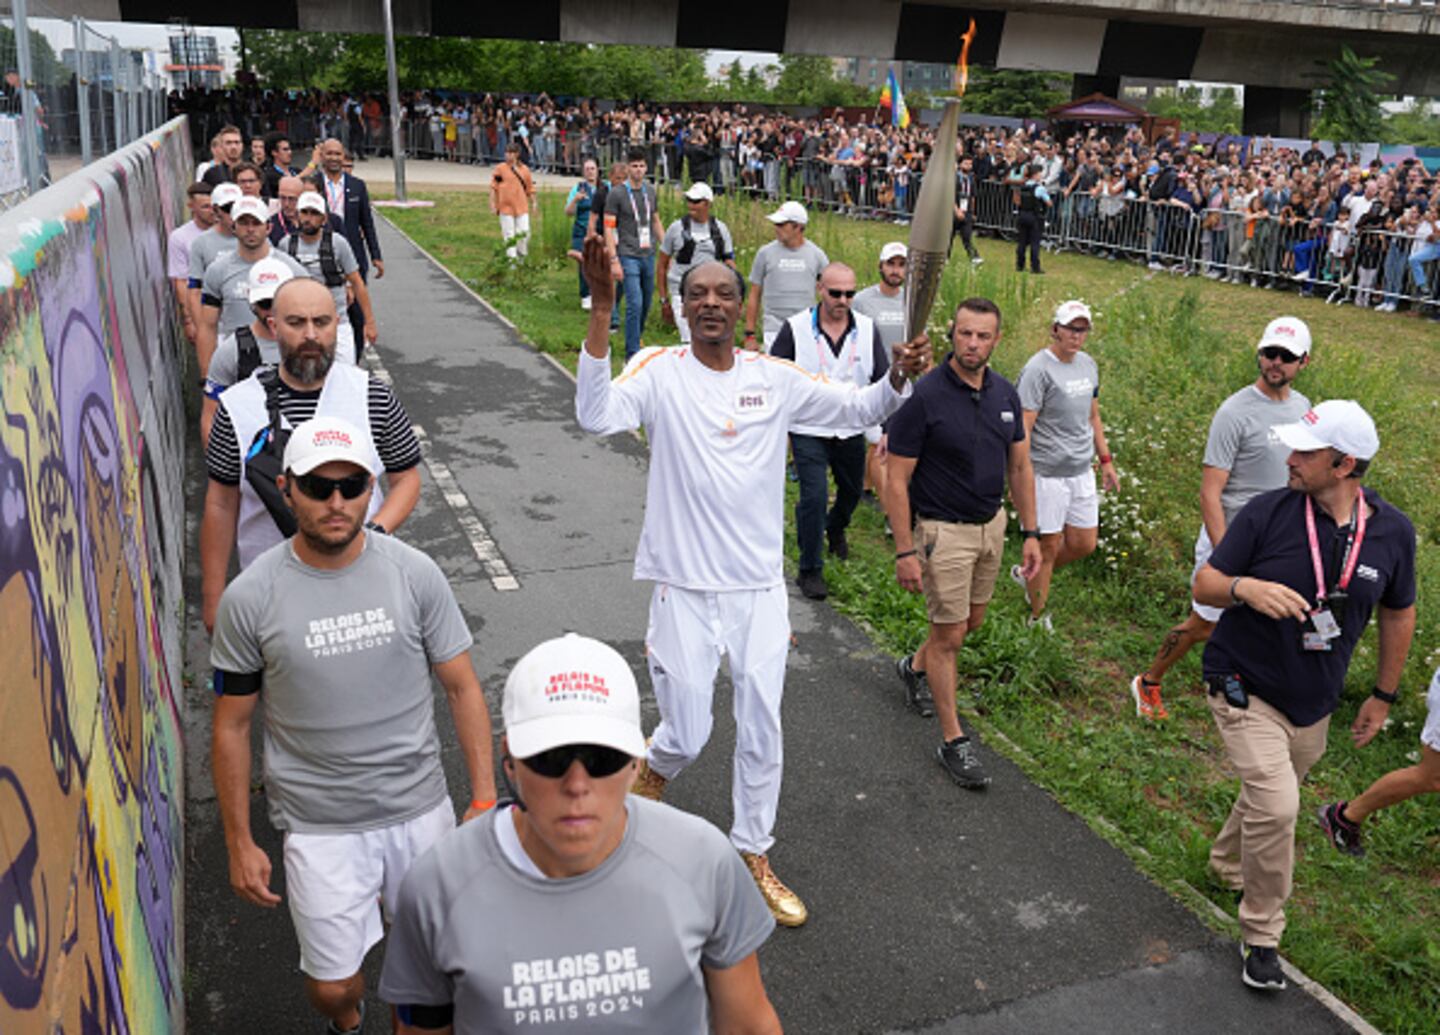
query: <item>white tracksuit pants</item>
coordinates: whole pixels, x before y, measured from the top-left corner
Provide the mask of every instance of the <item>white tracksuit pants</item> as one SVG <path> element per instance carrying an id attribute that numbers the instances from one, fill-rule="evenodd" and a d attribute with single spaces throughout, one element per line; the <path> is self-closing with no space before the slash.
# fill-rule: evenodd
<path id="1" fill-rule="evenodd" d="M 697 592 L 656 584 L 652 595 L 646 641 L 648 665 L 661 716 L 647 754 L 648 765 L 661 776 L 672 779 L 698 757 L 711 734 L 714 684 L 722 655 L 729 656 L 737 734 L 732 787 L 733 822 L 730 841 L 739 850 L 762 854 L 772 847 L 783 769 L 781 703 L 790 635 L 787 594 L 783 585 L 753 591 Z"/>

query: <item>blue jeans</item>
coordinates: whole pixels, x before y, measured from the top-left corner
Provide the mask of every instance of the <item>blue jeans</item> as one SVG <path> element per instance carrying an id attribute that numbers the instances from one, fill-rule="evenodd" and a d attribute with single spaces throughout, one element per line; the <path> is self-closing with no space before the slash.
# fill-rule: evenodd
<path id="1" fill-rule="evenodd" d="M 1427 280 L 1424 270 L 1424 263 L 1440 259 L 1440 243 L 1424 243 L 1416 246 L 1409 258 L 1409 268 L 1416 287 L 1415 294 L 1417 298 L 1422 299 L 1426 296 Z"/>
<path id="2" fill-rule="evenodd" d="M 642 257 L 632 256 L 619 256 L 624 278 L 623 283 L 625 303 L 624 323 L 625 333 L 625 351 L 627 363 L 639 350 L 643 328 L 648 315 L 654 290 L 654 254 Z"/>
<path id="3" fill-rule="evenodd" d="M 827 533 L 845 531 L 862 496 L 866 442 L 863 434 L 842 438 L 825 438 L 792 433 L 790 438 L 799 484 L 799 494 L 796 506 L 796 527 L 800 553 L 799 569 L 802 573 L 823 570 L 823 539 Z M 827 469 L 835 474 L 836 499 L 827 516 Z"/>
<path id="4" fill-rule="evenodd" d="M 1392 242 L 1389 250 L 1386 254 L 1383 271 L 1383 280 L 1386 304 L 1394 305 L 1405 292 L 1406 253 L 1404 248 L 1399 242 Z"/>

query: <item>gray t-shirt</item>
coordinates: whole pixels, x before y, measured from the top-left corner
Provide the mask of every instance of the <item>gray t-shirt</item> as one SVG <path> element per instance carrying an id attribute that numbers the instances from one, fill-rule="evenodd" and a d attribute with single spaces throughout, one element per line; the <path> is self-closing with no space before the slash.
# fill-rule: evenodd
<path id="1" fill-rule="evenodd" d="M 1290 451 L 1270 430 L 1274 425 L 1296 421 L 1312 407 L 1309 400 L 1293 388 L 1285 401 L 1271 400 L 1252 383 L 1232 394 L 1221 405 L 1212 419 L 1203 460 L 1204 465 L 1229 471 L 1229 477 L 1221 494 L 1221 502 L 1227 527 L 1245 503 L 1260 493 L 1284 487 L 1288 479 L 1287 459 Z"/>
<path id="2" fill-rule="evenodd" d="M 892 345 L 903 344 L 906 313 L 906 298 L 903 286 L 897 295 L 892 297 L 884 294 L 877 283 L 859 291 L 852 302 L 854 311 L 867 316 L 873 321 L 888 357 Z"/>
<path id="3" fill-rule="evenodd" d="M 814 304 L 817 280 L 829 261 L 824 251 L 808 239 L 798 249 L 789 249 L 776 240 L 763 245 L 756 253 L 749 278 L 751 285 L 761 286 L 765 337 L 773 338 L 784 321 L 793 314 Z"/>
<path id="4" fill-rule="evenodd" d="M 219 336 L 216 349 L 211 358 L 206 377 L 206 395 L 217 399 L 221 391 L 239 381 L 239 350 L 236 334 L 231 332 Z M 256 342 L 259 350 L 262 366 L 276 366 L 280 360 L 280 349 L 277 341 L 256 335 Z"/>
<path id="5" fill-rule="evenodd" d="M 190 281 L 198 286 L 210 265 L 222 253 L 235 250 L 237 242 L 233 235 L 222 235 L 217 227 L 211 227 L 194 239 L 190 245 L 188 261 L 188 276 Z"/>
<path id="6" fill-rule="evenodd" d="M 294 257 L 302 264 L 312 278 L 323 283 L 325 278 L 320 259 L 320 239 L 310 244 L 301 237 Z M 348 240 L 340 233 L 331 233 L 335 261 L 344 275 L 359 272 L 359 266 Z M 345 283 L 330 288 L 338 313 L 343 314 L 348 306 Z M 279 251 L 290 256 L 290 236 L 288 234 L 275 248 Z"/>
<path id="7" fill-rule="evenodd" d="M 430 668 L 468 650 L 473 640 L 445 576 L 430 557 L 388 535 L 367 532 L 364 551 L 352 564 L 338 571 L 314 569 L 298 561 L 288 540 L 265 551 L 226 588 L 219 605 L 210 659 L 220 673 L 263 673 L 265 781 L 271 821 L 279 830 L 320 833 L 353 832 L 400 823 L 436 807 L 448 795 L 434 720 Z"/>
<path id="8" fill-rule="evenodd" d="M 728 969 L 754 953 L 772 932 L 775 923 L 738 854 L 719 830 L 698 817 L 631 795 L 626 800 L 628 819 L 622 844 L 596 869 L 575 879 L 544 879 L 522 872 L 503 855 L 494 826 L 514 822 L 508 810 L 492 811 L 445 836 L 409 870 L 401 888 L 385 953 L 379 995 L 393 1005 L 453 1005 L 455 1035 L 542 1031 L 553 1035 L 626 1031 L 702 1035 L 710 1030 L 708 1003 L 701 968 Z"/>
<path id="9" fill-rule="evenodd" d="M 705 262 L 718 260 L 722 250 L 733 253 L 733 238 L 726 227 L 717 219 L 712 218 L 709 222 L 703 224 L 691 222 L 690 230 L 695 246 L 689 262 L 681 264 L 674 256 L 683 249 L 684 237 L 682 221 L 678 219 L 668 227 L 660 245 L 660 251 L 672 258 L 666 277 L 668 288 L 672 294 L 678 291 L 679 281 L 686 271 Z"/>
<path id="10" fill-rule="evenodd" d="M 1073 477 L 1088 471 L 1094 456 L 1094 431 L 1090 421 L 1092 403 L 1099 393 L 1098 369 L 1093 359 L 1084 351 L 1078 352 L 1069 363 L 1062 362 L 1048 347 L 1035 353 L 1023 367 L 1016 385 L 1023 409 L 1037 413 L 1031 440 L 1030 451 L 1035 474 L 1045 477 Z"/>
<path id="11" fill-rule="evenodd" d="M 249 277 L 252 266 L 258 260 L 244 260 L 236 249 L 217 257 L 205 271 L 201 289 L 202 304 L 219 307 L 221 311 L 218 329 L 220 333 L 230 332 L 253 321 L 254 315 L 249 300 Z M 305 266 L 271 246 L 268 255 L 291 267 L 296 276 L 308 276 Z"/>
<path id="12" fill-rule="evenodd" d="M 653 240 L 655 215 L 657 206 L 654 188 L 648 183 L 643 183 L 640 189 L 636 190 L 627 182 L 611 188 L 606 199 L 605 216 L 614 217 L 618 244 L 618 255 L 630 257 L 652 256 L 657 242 Z M 652 237 L 648 247 L 641 249 L 638 230 L 641 226 L 648 229 Z"/>

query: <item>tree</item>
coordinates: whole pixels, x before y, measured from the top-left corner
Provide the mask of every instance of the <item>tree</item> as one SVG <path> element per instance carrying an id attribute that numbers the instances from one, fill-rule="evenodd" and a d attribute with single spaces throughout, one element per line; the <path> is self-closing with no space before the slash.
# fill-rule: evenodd
<path id="1" fill-rule="evenodd" d="M 1409 144 L 1419 147 L 1440 147 L 1440 116 L 1431 113 L 1429 102 L 1422 98 L 1414 98 L 1407 109 L 1386 117 L 1382 141 L 1389 143 Z"/>
<path id="2" fill-rule="evenodd" d="M 813 106 L 830 106 L 863 103 L 867 91 L 835 76 L 833 63 L 830 58 L 810 55 L 780 55 L 780 72 L 773 91 L 773 99 L 779 103 Z"/>
<path id="3" fill-rule="evenodd" d="M 1315 135 L 1332 141 L 1338 146 L 1342 144 L 1360 144 L 1379 140 L 1384 130 L 1383 110 L 1380 105 L 1380 95 L 1384 87 L 1395 77 L 1375 67 L 1379 61 L 1378 57 L 1359 58 L 1348 46 L 1343 46 L 1338 57 L 1322 63 L 1325 70 L 1325 81 L 1320 94 L 1321 113 L 1314 130 Z"/>
<path id="4" fill-rule="evenodd" d="M 1022 118 L 1043 116 L 1048 109 L 1068 99 L 1070 76 L 1054 73 L 972 67 L 963 109 L 974 113 Z"/>
<path id="5" fill-rule="evenodd" d="M 47 38 L 38 29 L 29 29 L 32 81 L 39 87 L 44 88 L 67 83 L 75 73 L 57 58 Z M 6 55 L 4 68 L 0 72 L 18 70 L 15 57 L 17 50 L 15 34 L 12 27 L 0 23 L 0 54 Z"/>
<path id="6" fill-rule="evenodd" d="M 1243 114 L 1232 88 L 1220 90 L 1207 103 L 1200 88 L 1193 86 L 1181 88 L 1164 90 L 1152 99 L 1148 106 L 1150 113 L 1161 117 L 1178 119 L 1183 129 L 1196 132 L 1239 133 Z"/>

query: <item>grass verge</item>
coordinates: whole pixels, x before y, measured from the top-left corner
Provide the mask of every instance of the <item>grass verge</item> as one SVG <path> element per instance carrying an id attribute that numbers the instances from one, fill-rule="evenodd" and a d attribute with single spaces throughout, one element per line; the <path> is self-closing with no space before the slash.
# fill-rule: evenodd
<path id="1" fill-rule="evenodd" d="M 1370 856 L 1359 863 L 1330 849 L 1311 817 L 1320 802 L 1357 793 L 1376 777 L 1417 758 L 1425 686 L 1440 660 L 1440 612 L 1428 590 L 1440 580 L 1440 437 L 1432 432 L 1440 401 L 1440 337 L 1433 324 L 1200 279 L 1186 279 L 1073 254 L 1046 255 L 1044 277 L 1014 274 L 1011 246 L 981 239 L 986 265 L 950 264 L 937 314 L 967 295 L 987 295 L 1001 306 L 1006 330 L 992 362 L 1009 377 L 1044 340 L 1055 303 L 1078 296 L 1097 309 L 1089 347 L 1101 369 L 1103 414 L 1123 480 L 1122 491 L 1103 498 L 1100 549 L 1058 575 L 1051 604 L 1057 632 L 1051 637 L 1025 629 L 1019 596 L 1002 587 L 985 625 L 961 650 L 961 703 L 1002 752 L 1009 750 L 1030 776 L 1128 852 L 1139 867 L 1173 889 L 1183 879 L 1234 916 L 1232 897 L 1207 881 L 1206 853 L 1238 790 L 1200 694 L 1198 652 L 1184 660 L 1166 680 L 1170 722 L 1152 726 L 1136 721 L 1126 685 L 1187 607 L 1190 548 L 1197 526 L 1200 459 L 1210 416 L 1226 395 L 1255 377 L 1253 345 L 1268 319 L 1288 312 L 1308 320 L 1316 342 L 1316 360 L 1297 385 L 1312 399 L 1355 397 L 1376 417 L 1383 446 L 1368 482 L 1410 515 L 1418 531 L 1420 596 L 1417 635 L 1390 727 L 1362 751 L 1350 746 L 1347 729 L 1375 677 L 1374 629 L 1358 648 L 1327 752 L 1303 788 L 1295 882 L 1283 952 L 1387 1033 L 1433 1033 L 1440 1013 L 1440 802 L 1433 795 L 1382 812 L 1366 825 Z M 528 263 L 512 269 L 482 191 L 422 192 L 435 208 L 388 211 L 386 215 L 519 327 L 531 343 L 572 369 L 585 328 L 562 194 L 542 193 Z M 923 602 L 897 587 L 881 515 L 862 506 L 851 536 L 852 558 L 826 567 L 833 605 L 865 626 L 879 647 L 892 653 L 915 647 L 926 629 Z M 809 234 L 831 257 L 850 263 L 868 284 L 882 242 L 907 238 L 909 228 L 817 215 Z M 771 235 L 762 204 L 722 197 L 716 212 L 733 229 L 742 270 Z M 673 340 L 653 312 L 645 340 L 658 344 Z M 666 221 L 681 214 L 675 195 L 661 195 Z"/>

